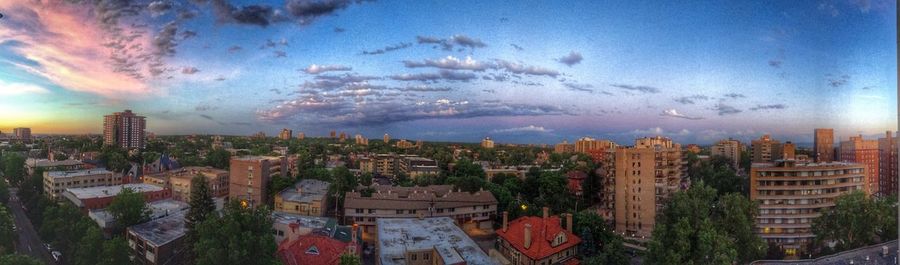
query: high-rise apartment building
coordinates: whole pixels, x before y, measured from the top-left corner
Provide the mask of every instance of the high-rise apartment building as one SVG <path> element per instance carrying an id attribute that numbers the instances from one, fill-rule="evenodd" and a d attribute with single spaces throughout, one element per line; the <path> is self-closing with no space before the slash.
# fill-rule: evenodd
<path id="1" fill-rule="evenodd" d="M 736 169 L 740 168 L 741 154 L 741 145 L 740 141 L 732 139 L 727 139 L 725 140 L 721 140 L 711 147 L 710 154 L 713 156 L 720 156 L 728 158 L 732 163 L 733 168 Z"/>
<path id="2" fill-rule="evenodd" d="M 879 160 L 879 189 L 882 196 L 895 196 L 898 191 L 898 173 L 898 153 L 897 136 L 900 136 L 900 132 L 896 135 L 892 135 L 890 131 L 886 131 L 886 138 L 878 138 Z"/>
<path id="3" fill-rule="evenodd" d="M 844 162 L 850 162 L 859 163 L 865 165 L 867 169 L 866 173 L 868 188 L 868 192 L 872 194 L 880 194 L 879 189 L 879 155 L 878 140 L 865 140 L 861 135 L 856 136 L 851 136 L 848 141 L 840 141 L 840 160 Z"/>
<path id="4" fill-rule="evenodd" d="M 770 135 L 766 134 L 756 140 L 751 140 L 751 161 L 754 163 L 770 163 L 783 158 L 783 146 L 779 140 L 772 139 Z"/>
<path id="5" fill-rule="evenodd" d="M 796 158 L 796 144 L 795 144 L 790 141 L 786 141 L 783 145 L 783 149 L 782 153 L 783 155 L 782 159 L 789 160 L 795 160 Z"/>
<path id="6" fill-rule="evenodd" d="M 579 153 L 583 153 L 588 155 L 595 161 L 602 161 L 607 153 L 608 150 L 612 150 L 617 146 L 614 142 L 607 140 L 599 140 L 588 137 L 583 137 L 576 141 L 574 145 L 574 152 Z"/>
<path id="7" fill-rule="evenodd" d="M 279 138 L 282 140 L 289 140 L 291 139 L 293 134 L 291 129 L 283 128 L 279 134 Z"/>
<path id="8" fill-rule="evenodd" d="M 124 149 L 130 149 L 143 148 L 145 144 L 145 134 L 146 124 L 145 117 L 136 115 L 130 109 L 123 112 L 116 112 L 110 115 L 104 116 L 104 145 L 117 146 Z"/>
<path id="9" fill-rule="evenodd" d="M 559 143 L 554 146 L 554 153 L 571 153 L 575 151 L 575 147 L 574 144 L 569 144 L 567 140 L 562 141 L 564 142 Z"/>
<path id="10" fill-rule="evenodd" d="M 842 194 L 858 190 L 866 191 L 866 167 L 860 164 L 835 162 L 827 163 L 803 163 L 791 160 L 784 160 L 773 163 L 757 163 L 752 166 L 750 176 L 750 199 L 759 203 L 759 213 L 757 217 L 756 232 L 762 239 L 780 246 L 789 257 L 805 252 L 809 242 L 816 237 L 810 229 L 813 221 L 824 211 L 835 206 L 835 198 Z"/>
<path id="11" fill-rule="evenodd" d="M 485 137 L 481 142 L 481 147 L 484 148 L 490 149 L 495 147 L 495 143 L 494 142 L 490 137 Z"/>
<path id="12" fill-rule="evenodd" d="M 629 236 L 650 236 L 655 223 L 657 211 L 661 210 L 666 199 L 679 189 L 682 175 L 682 151 L 680 145 L 667 138 L 661 137 L 638 138 L 633 147 L 617 147 L 606 160 L 611 162 L 609 167 L 605 167 L 604 186 L 609 188 L 604 189 L 603 193 L 602 204 L 607 207 L 612 205 L 616 231 L 625 233 Z"/>
<path id="13" fill-rule="evenodd" d="M 815 155 L 815 162 L 830 162 L 834 161 L 834 136 L 833 129 L 829 128 L 818 128 L 814 130 L 814 144 L 813 155 Z"/>
<path id="14" fill-rule="evenodd" d="M 20 128 L 13 128 L 15 139 L 22 142 L 31 142 L 32 139 L 31 130 L 30 128 L 25 128 L 20 127 Z"/>
<path id="15" fill-rule="evenodd" d="M 360 134 L 356 134 L 355 137 L 355 143 L 358 145 L 368 145 L 368 139 L 363 136 Z"/>
<path id="16" fill-rule="evenodd" d="M 272 178 L 277 176 L 282 177 L 287 177 L 287 157 L 253 156 L 245 156 L 243 157 L 232 157 L 230 162 L 229 179 L 229 198 L 241 200 L 252 206 L 265 205 L 268 192 L 268 183 Z"/>
<path id="17" fill-rule="evenodd" d="M 383 137 L 384 144 L 385 143 L 389 143 L 391 139 L 390 135 L 387 133 L 385 133 Z"/>

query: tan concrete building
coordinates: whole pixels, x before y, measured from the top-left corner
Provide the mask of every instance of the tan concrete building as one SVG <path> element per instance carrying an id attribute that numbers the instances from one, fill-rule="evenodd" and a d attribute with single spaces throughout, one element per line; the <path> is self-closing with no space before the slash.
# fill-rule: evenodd
<path id="1" fill-rule="evenodd" d="M 813 155 L 815 156 L 816 162 L 830 162 L 834 161 L 835 156 L 834 151 L 834 136 L 833 129 L 829 128 L 816 128 L 814 131 L 814 140 Z"/>
<path id="2" fill-rule="evenodd" d="M 128 245 L 132 252 L 130 255 L 134 257 L 132 264 L 148 265 L 177 264 L 186 264 L 185 256 L 187 248 L 187 243 L 186 239 L 187 228 L 185 224 L 185 218 L 186 212 L 182 211 L 171 215 L 133 226 L 127 228 L 126 237 Z"/>
<path id="3" fill-rule="evenodd" d="M 573 144 L 569 144 L 567 140 L 562 141 L 564 142 L 559 143 L 554 146 L 554 153 L 570 153 L 575 152 L 575 145 Z"/>
<path id="4" fill-rule="evenodd" d="M 146 124 L 145 117 L 136 115 L 130 109 L 123 112 L 118 112 L 104 116 L 104 129 L 103 133 L 104 139 L 104 145 L 115 146 L 125 149 L 143 148 L 145 144 L 145 132 Z"/>
<path id="5" fill-rule="evenodd" d="M 898 176 L 898 157 L 897 135 L 892 135 L 890 131 L 886 131 L 885 138 L 878 138 L 879 160 L 879 165 L 878 169 L 879 173 L 879 189 L 882 196 L 892 196 L 897 194 Z"/>
<path id="6" fill-rule="evenodd" d="M 821 215 L 822 211 L 834 207 L 835 198 L 843 194 L 858 190 L 867 191 L 866 166 L 859 164 L 834 162 L 830 163 L 799 163 L 790 159 L 773 163 L 761 163 L 752 165 L 750 177 L 750 199 L 759 203 L 759 213 L 757 220 L 756 231 L 764 240 L 780 245 L 788 256 L 804 253 L 807 245 L 815 236 L 810 229 L 813 220 Z"/>
<path id="7" fill-rule="evenodd" d="M 497 200 L 489 191 L 479 191 L 473 193 L 454 191 L 451 185 L 433 185 L 424 187 L 374 186 L 375 191 L 368 198 L 359 192 L 347 192 L 344 203 L 344 210 L 345 224 L 355 223 L 361 226 L 366 233 L 374 233 L 375 219 L 384 218 L 451 217 L 465 229 L 474 228 L 491 230 L 493 224 L 492 219 L 497 210 Z"/>
<path id="8" fill-rule="evenodd" d="M 289 140 L 291 139 L 293 134 L 291 129 L 283 128 L 279 134 L 279 138 L 282 140 Z"/>
<path id="9" fill-rule="evenodd" d="M 770 163 L 777 160 L 783 159 L 783 146 L 780 141 L 773 139 L 770 135 L 766 134 L 756 140 L 751 140 L 751 161 L 754 163 Z"/>
<path id="10" fill-rule="evenodd" d="M 786 141 L 783 145 L 782 151 L 783 155 L 783 160 L 794 160 L 797 158 L 796 155 L 796 145 L 790 141 Z"/>
<path id="11" fill-rule="evenodd" d="M 324 181 L 309 179 L 305 179 L 298 182 L 293 186 L 286 189 L 275 195 L 274 210 L 280 212 L 310 216 L 324 216 L 327 208 L 327 196 L 330 183 Z"/>
<path id="12" fill-rule="evenodd" d="M 287 177 L 287 161 L 286 157 L 255 156 L 245 156 L 243 157 L 232 157 L 230 162 L 229 179 L 229 198 L 244 201 L 253 206 L 264 205 L 267 203 L 266 199 L 268 192 L 268 183 L 274 176 Z"/>
<path id="13" fill-rule="evenodd" d="M 880 194 L 879 187 L 879 155 L 878 140 L 865 140 L 861 135 L 850 137 L 848 141 L 841 141 L 840 146 L 840 160 L 843 162 L 850 162 L 864 164 L 867 168 L 866 174 L 867 176 L 868 192 L 872 194 Z"/>
<path id="14" fill-rule="evenodd" d="M 82 188 L 104 186 L 118 185 L 122 184 L 122 176 L 102 168 L 100 169 L 86 169 L 67 171 L 48 171 L 44 172 L 43 178 L 44 194 L 53 199 L 59 198 L 62 192 L 69 188 Z"/>
<path id="15" fill-rule="evenodd" d="M 481 142 L 481 147 L 484 148 L 490 149 L 495 147 L 495 143 L 494 142 L 490 137 L 485 137 Z"/>
<path id="16" fill-rule="evenodd" d="M 606 175 L 602 179 L 606 188 L 602 193 L 601 203 L 612 216 L 606 216 L 615 220 L 615 228 L 617 232 L 624 233 L 629 236 L 650 236 L 655 222 L 657 211 L 662 209 L 665 199 L 675 192 L 679 190 L 682 174 L 682 153 L 681 146 L 664 137 L 649 137 L 636 139 L 634 147 L 620 147 L 615 149 L 613 154 L 606 159 L 611 167 L 604 167 L 601 171 Z"/>
<path id="17" fill-rule="evenodd" d="M 721 140 L 711 147 L 710 152 L 711 156 L 722 156 L 727 158 L 731 160 L 733 168 L 736 169 L 740 168 L 741 154 L 741 145 L 740 141 L 732 139 L 724 139 L 726 140 Z"/>
<path id="18" fill-rule="evenodd" d="M 179 169 L 153 174 L 145 175 L 143 179 L 144 183 L 154 185 L 172 190 L 173 199 L 185 202 L 190 202 L 191 182 L 192 178 L 198 175 L 203 176 L 207 181 L 212 197 L 224 197 L 228 196 L 229 180 L 229 171 L 209 167 L 185 167 Z"/>
<path id="19" fill-rule="evenodd" d="M 593 151 L 602 151 L 611 149 L 616 147 L 616 144 L 611 141 L 607 140 L 598 140 L 593 138 L 587 137 L 582 137 L 575 142 L 574 147 L 574 152 L 581 153 L 589 153 Z"/>

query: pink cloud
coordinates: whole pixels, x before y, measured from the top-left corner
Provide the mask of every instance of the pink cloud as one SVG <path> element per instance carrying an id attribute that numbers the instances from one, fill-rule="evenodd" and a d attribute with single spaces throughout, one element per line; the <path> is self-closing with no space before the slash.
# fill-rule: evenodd
<path id="1" fill-rule="evenodd" d="M 137 60 L 141 53 L 147 53 L 143 47 L 150 47 L 151 39 L 150 35 L 134 33 L 140 31 L 128 26 L 104 27 L 88 8 L 55 1 L 0 1 L 0 9 L 7 10 L 3 28 L 0 26 L 0 40 L 14 40 L 18 45 L 11 45 L 7 48 L 22 57 L 32 61 L 37 64 L 10 63 L 32 74 L 45 78 L 63 88 L 75 91 L 95 94 L 108 98 L 117 99 L 155 94 L 148 85 L 145 77 L 150 69 L 146 60 Z"/>

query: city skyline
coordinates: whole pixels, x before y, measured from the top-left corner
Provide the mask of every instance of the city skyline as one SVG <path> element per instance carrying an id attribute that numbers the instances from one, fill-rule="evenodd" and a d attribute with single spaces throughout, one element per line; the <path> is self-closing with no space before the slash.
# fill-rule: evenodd
<path id="1" fill-rule="evenodd" d="M 321 6 L 290 0 L 252 4 L 248 1 L 137 1 L 132 5 L 101 6 L 9 1 L 0 3 L 0 106 L 0 128 L 5 134 L 15 127 L 30 127 L 34 133 L 102 133 L 102 115 L 129 109 L 147 118 L 147 130 L 158 135 L 179 134 L 249 135 L 261 130 L 274 137 L 284 127 L 316 137 L 335 130 L 377 138 L 387 132 L 394 138 L 476 142 L 488 136 L 500 143 L 553 143 L 588 136 L 626 143 L 640 136 L 664 135 L 678 142 L 709 144 L 730 136 L 746 142 L 767 133 L 782 141 L 813 143 L 813 128 L 834 128 L 835 143 L 861 133 L 869 139 L 897 129 L 896 26 L 896 3 L 892 1 L 811 1 L 752 3 L 680 3 L 665 4 L 618 2 L 605 4 L 582 2 L 565 6 L 513 2 L 423 3 L 321 1 Z"/>

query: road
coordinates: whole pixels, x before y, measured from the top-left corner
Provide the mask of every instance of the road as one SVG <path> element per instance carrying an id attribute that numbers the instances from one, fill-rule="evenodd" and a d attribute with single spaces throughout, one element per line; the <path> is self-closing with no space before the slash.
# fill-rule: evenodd
<path id="1" fill-rule="evenodd" d="M 50 253 L 44 246 L 37 233 L 22 208 L 17 196 L 17 188 L 10 188 L 10 194 L 9 205 L 13 214 L 13 218 L 16 226 L 18 228 L 16 232 L 19 237 L 18 252 L 22 254 L 37 258 L 49 265 L 56 265 Z"/>

